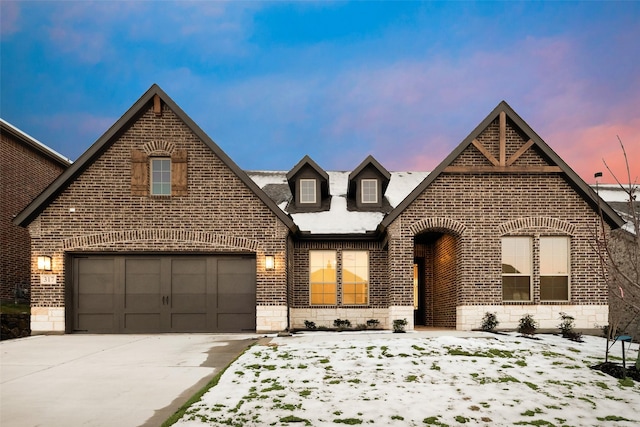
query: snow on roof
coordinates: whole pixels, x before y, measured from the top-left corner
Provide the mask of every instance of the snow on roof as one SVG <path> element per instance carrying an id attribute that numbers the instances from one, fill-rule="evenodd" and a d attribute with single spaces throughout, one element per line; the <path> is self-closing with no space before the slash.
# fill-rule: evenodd
<path id="1" fill-rule="evenodd" d="M 628 184 L 623 188 L 617 184 L 600 184 L 598 185 L 592 185 L 593 190 L 597 192 L 600 197 L 611 206 L 626 223 L 622 228 L 623 229 L 630 233 L 635 234 L 635 231 L 631 209 L 629 203 L 630 202 L 628 190 Z M 637 213 L 640 210 L 640 188 L 636 184 L 633 194 L 635 198 L 633 205 Z"/>
<path id="2" fill-rule="evenodd" d="M 362 234 L 375 231 L 385 215 L 383 212 L 368 212 L 347 210 L 347 201 L 348 179 L 350 172 L 338 171 L 328 171 L 331 200 L 331 206 L 328 211 L 296 213 L 289 214 L 302 232 L 309 232 L 313 234 Z M 415 189 L 417 185 L 425 179 L 429 172 L 392 172 L 390 181 L 385 196 L 393 209 Z M 287 185 L 286 171 L 247 171 L 248 176 L 272 197 L 270 189 L 274 186 L 281 185 Z M 287 202 L 279 202 L 278 206 L 286 212 Z"/>

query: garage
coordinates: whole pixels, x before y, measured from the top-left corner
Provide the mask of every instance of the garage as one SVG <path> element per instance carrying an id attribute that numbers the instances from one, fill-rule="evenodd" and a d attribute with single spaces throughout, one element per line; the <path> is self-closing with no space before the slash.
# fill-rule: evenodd
<path id="1" fill-rule="evenodd" d="M 68 307 L 72 307 L 70 332 L 103 333 L 213 332 L 229 332 L 256 331 L 256 265 L 254 256 L 226 255 L 204 256 L 184 255 L 73 255 L 72 259 L 72 290 Z"/>

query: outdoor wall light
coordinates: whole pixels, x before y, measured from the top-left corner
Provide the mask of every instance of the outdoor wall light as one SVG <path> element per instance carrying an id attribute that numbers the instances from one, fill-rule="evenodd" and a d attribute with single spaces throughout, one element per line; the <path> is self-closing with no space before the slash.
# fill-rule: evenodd
<path id="1" fill-rule="evenodd" d="M 51 265 L 51 257 L 49 256 L 38 256 L 37 259 L 38 270 L 50 271 L 52 270 Z"/>
<path id="2" fill-rule="evenodd" d="M 272 255 L 266 255 L 265 258 L 265 269 L 268 270 L 273 270 L 275 267 L 275 257 Z"/>

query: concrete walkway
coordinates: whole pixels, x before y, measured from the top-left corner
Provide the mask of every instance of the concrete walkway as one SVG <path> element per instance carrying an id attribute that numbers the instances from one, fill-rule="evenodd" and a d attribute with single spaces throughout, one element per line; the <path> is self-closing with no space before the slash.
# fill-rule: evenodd
<path id="1" fill-rule="evenodd" d="M 158 426 L 250 344 L 262 336 L 254 334 L 157 334 L 153 335 L 77 335 L 37 336 L 0 342 L 0 425 L 4 427 L 49 426 Z"/>

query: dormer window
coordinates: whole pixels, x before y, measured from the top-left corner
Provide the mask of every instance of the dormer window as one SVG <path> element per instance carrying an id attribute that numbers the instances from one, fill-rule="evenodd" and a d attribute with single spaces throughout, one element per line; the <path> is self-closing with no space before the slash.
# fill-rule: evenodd
<path id="1" fill-rule="evenodd" d="M 309 203 L 311 204 L 316 203 L 317 199 L 316 194 L 316 179 L 300 179 L 300 203 Z"/>
<path id="2" fill-rule="evenodd" d="M 378 203 L 378 179 L 361 179 L 361 201 L 363 204 L 368 203 Z"/>

